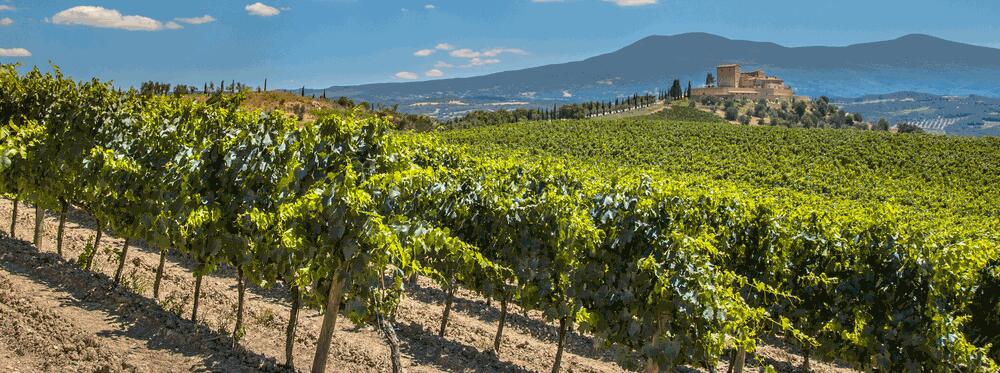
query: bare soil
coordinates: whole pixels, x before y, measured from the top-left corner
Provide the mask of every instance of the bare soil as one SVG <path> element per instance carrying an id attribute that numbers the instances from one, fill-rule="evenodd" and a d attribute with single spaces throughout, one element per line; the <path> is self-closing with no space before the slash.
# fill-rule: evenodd
<path id="1" fill-rule="evenodd" d="M 67 222 L 63 258 L 56 254 L 57 215 L 47 213 L 40 248 L 32 246 L 34 207 L 21 205 L 15 239 L 8 237 L 12 202 L 0 199 L 0 295 L 0 372 L 70 371 L 105 372 L 241 371 L 290 371 L 284 363 L 284 333 L 290 311 L 289 293 L 283 288 L 248 287 L 245 321 L 247 332 L 236 349 L 230 336 L 235 322 L 237 291 L 234 271 L 224 268 L 204 278 L 198 323 L 190 321 L 194 282 L 191 262 L 183 256 L 169 254 L 158 301 L 151 296 L 160 251 L 139 245 L 131 247 L 121 286 L 115 287 L 112 280 L 123 241 L 106 231 L 92 271 L 79 269 L 76 258 L 95 234 L 93 221 L 79 211 L 72 211 Z M 446 294 L 429 280 L 421 277 L 406 293 L 394 325 L 401 341 L 402 363 L 407 372 L 549 372 L 556 351 L 557 325 L 545 322 L 538 312 L 524 312 L 512 304 L 499 357 L 491 351 L 499 315 L 499 304 L 488 302 L 470 291 L 458 290 L 445 338 L 436 336 Z M 328 366 L 330 372 L 384 372 L 390 370 L 389 351 L 380 333 L 369 327 L 357 326 L 341 316 L 338 321 Z M 625 372 L 609 352 L 596 350 L 592 338 L 574 333 L 568 337 L 562 366 L 565 372 Z M 316 310 L 304 309 L 300 312 L 295 347 L 295 367 L 301 370 L 310 368 L 322 317 Z M 761 365 L 771 364 L 780 371 L 796 371 L 803 359 L 794 349 L 775 341 L 748 355 L 748 371 L 758 371 Z M 846 368 L 821 362 L 812 362 L 814 372 L 851 371 Z"/>

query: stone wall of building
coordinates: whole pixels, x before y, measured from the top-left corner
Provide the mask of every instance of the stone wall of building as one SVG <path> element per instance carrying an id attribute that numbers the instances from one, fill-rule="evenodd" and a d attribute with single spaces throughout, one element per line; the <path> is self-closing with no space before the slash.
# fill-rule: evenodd
<path id="1" fill-rule="evenodd" d="M 792 99 L 796 97 L 793 91 L 780 78 L 768 75 L 761 70 L 745 73 L 740 73 L 740 65 L 730 64 L 717 66 L 717 87 L 696 88 L 691 91 L 692 97 L 707 96 L 732 97 L 756 99 Z"/>
<path id="2" fill-rule="evenodd" d="M 710 96 L 723 97 L 745 98 L 752 99 L 790 99 L 795 97 L 794 92 L 786 88 L 742 88 L 720 87 L 713 87 L 709 88 L 694 88 L 691 93 L 692 97 Z"/>
<path id="3" fill-rule="evenodd" d="M 739 88 L 740 73 L 740 65 L 721 65 L 717 67 L 717 75 L 718 87 L 723 88 Z"/>

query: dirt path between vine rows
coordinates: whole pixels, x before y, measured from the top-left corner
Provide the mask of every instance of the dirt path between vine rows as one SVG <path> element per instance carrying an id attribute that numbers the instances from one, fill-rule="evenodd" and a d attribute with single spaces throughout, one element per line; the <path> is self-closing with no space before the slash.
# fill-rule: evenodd
<path id="1" fill-rule="evenodd" d="M 231 332 L 234 324 L 237 292 L 234 271 L 224 268 L 204 278 L 198 323 L 190 322 L 194 282 L 191 261 L 179 255 L 169 255 L 159 301 L 152 298 L 152 286 L 159 257 L 158 250 L 133 245 L 130 249 L 122 286 L 113 287 L 114 259 L 123 242 L 106 231 L 92 272 L 77 268 L 76 260 L 87 243 L 94 239 L 93 222 L 79 211 L 73 211 L 67 223 L 63 257 L 55 254 L 57 217 L 51 213 L 46 216 L 40 248 L 32 247 L 34 208 L 21 204 L 15 240 L 8 237 L 12 202 L 0 199 L 0 276 L 0 372 L 72 371 L 95 372 L 284 371 L 284 335 L 290 308 L 286 289 L 249 287 L 247 294 L 246 331 L 239 348 L 232 348 Z M 406 372 L 549 372 L 556 350 L 557 326 L 544 322 L 540 314 L 511 307 L 501 355 L 491 353 L 500 305 L 490 304 L 469 291 L 458 291 L 445 338 L 436 335 L 443 309 L 444 291 L 423 277 L 405 293 L 395 324 L 400 340 Z M 384 372 L 390 370 L 389 351 L 379 333 L 369 327 L 359 327 L 340 316 L 328 366 L 329 372 Z M 566 372 L 625 372 L 610 353 L 595 350 L 593 339 L 573 333 L 569 338 L 562 366 Z M 309 369 L 322 317 L 317 311 L 305 309 L 300 313 L 295 349 L 296 369 Z M 793 371 L 802 359 L 787 349 L 763 345 L 749 364 L 749 371 L 757 371 L 762 361 L 784 371 Z M 850 371 L 833 365 L 813 363 L 814 371 L 829 372 Z"/>

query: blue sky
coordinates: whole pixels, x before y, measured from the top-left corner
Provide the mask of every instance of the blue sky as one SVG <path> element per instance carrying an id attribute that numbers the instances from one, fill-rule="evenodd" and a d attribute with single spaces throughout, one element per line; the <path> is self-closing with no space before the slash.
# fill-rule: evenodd
<path id="1" fill-rule="evenodd" d="M 0 63 L 46 66 L 51 61 L 79 80 L 94 76 L 128 86 L 148 79 L 200 85 L 205 81 L 238 80 L 255 86 L 267 78 L 271 87 L 292 88 L 461 77 L 581 59 L 617 49 L 648 35 L 706 31 L 731 38 L 775 42 L 789 46 L 816 45 L 842 45 L 895 38 L 910 33 L 923 33 L 971 44 L 1000 47 L 1000 0 L 842 0 L 838 1 L 656 0 L 267 0 L 69 0 L 0 0 Z"/>

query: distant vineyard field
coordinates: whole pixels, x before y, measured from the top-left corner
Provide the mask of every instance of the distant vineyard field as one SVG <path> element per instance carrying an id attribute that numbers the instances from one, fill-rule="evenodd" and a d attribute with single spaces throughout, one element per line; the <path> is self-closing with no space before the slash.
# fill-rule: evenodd
<path id="1" fill-rule="evenodd" d="M 736 186 L 750 193 L 786 200 L 793 206 L 799 198 L 817 199 L 822 203 L 873 206 L 886 204 L 910 211 L 917 221 L 964 221 L 975 225 L 997 227 L 996 220 L 1000 213 L 1000 166 L 1000 139 L 895 134 L 875 131 L 853 131 L 729 125 L 650 119 L 628 119 L 615 121 L 571 121 L 490 127 L 445 132 L 440 135 L 447 142 L 465 145 L 489 154 L 525 154 L 538 157 L 568 158 L 601 170 L 612 168 L 651 173 L 678 180 L 702 180 L 704 185 L 723 184 Z M 705 120 L 718 120 L 715 116 L 692 109 L 676 107 L 657 116 L 688 119 L 712 116 Z"/>
<path id="2" fill-rule="evenodd" d="M 812 258 L 791 266 L 791 278 L 764 281 L 809 299 L 787 311 L 806 317 L 799 330 L 820 340 L 818 349 L 828 356 L 853 359 L 842 353 L 853 344 L 833 335 L 878 319 L 892 320 L 892 327 L 865 326 L 853 336 L 885 347 L 888 340 L 874 335 L 901 333 L 920 340 L 912 323 L 894 319 L 915 311 L 902 298 L 927 300 L 928 292 L 857 292 L 856 284 L 898 280 L 908 270 L 889 262 L 919 263 L 930 271 L 949 271 L 957 278 L 967 276 L 977 282 L 961 302 L 969 306 L 946 317 L 969 317 L 965 329 L 970 340 L 999 346 L 997 333 L 973 330 L 1000 328 L 995 307 L 1000 301 L 994 289 L 999 285 L 1000 177 L 1000 139 L 959 137 L 867 131 L 730 125 L 658 119 L 629 119 L 602 121 L 571 121 L 498 126 L 439 133 L 444 142 L 468 147 L 472 153 L 484 159 L 515 158 L 522 162 L 565 162 L 575 166 L 582 178 L 599 185 L 614 185 L 635 175 L 668 184 L 669 188 L 699 201 L 733 198 L 751 209 L 763 209 L 779 219 L 764 218 L 757 227 L 744 227 L 744 233 L 755 237 L 751 246 L 737 249 L 718 241 L 712 245 L 732 255 L 751 255 L 735 261 L 738 273 L 757 279 L 769 277 L 769 271 L 784 271 L 770 265 L 801 255 Z M 870 233 L 884 229 L 894 232 L 846 252 L 824 248 L 836 241 L 864 242 Z M 875 253 L 914 232 L 924 238 L 912 251 Z M 792 225 L 795 238 L 771 235 L 766 238 L 756 235 L 775 227 Z M 837 299 L 861 296 L 867 304 L 846 313 Z M 859 257 L 873 266 L 842 271 Z M 802 239 L 818 241 L 789 248 L 783 242 Z M 820 315 L 829 311 L 844 318 L 837 322 Z M 810 225 L 835 222 L 832 231 Z M 959 261 L 953 266 L 940 261 L 947 256 Z M 910 363 L 928 367 L 917 357 Z M 758 255 L 775 257 L 758 262 Z M 888 359 L 896 352 L 879 352 Z M 947 238 L 948 244 L 929 237 Z M 691 120 L 695 115 L 674 116 Z M 961 267 L 970 264 L 977 269 Z"/>

